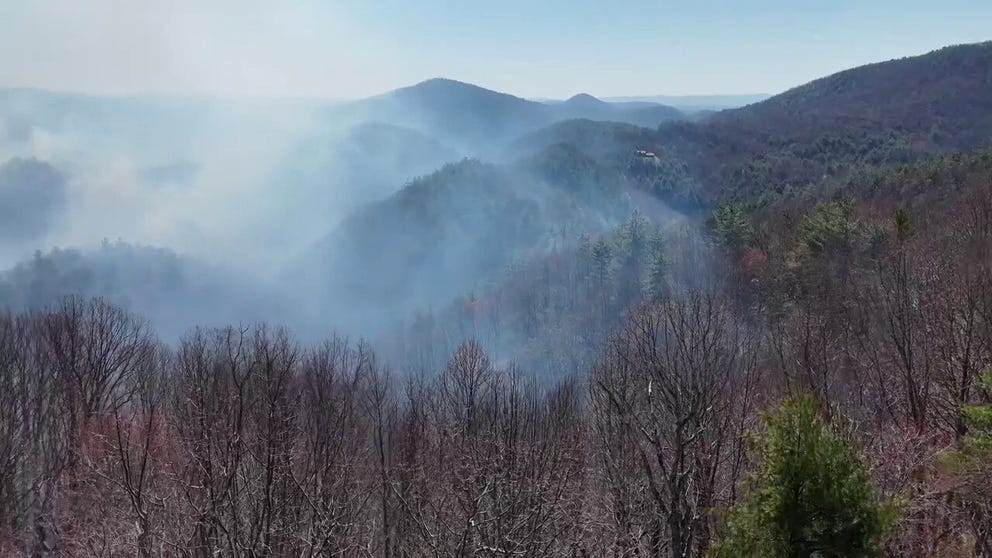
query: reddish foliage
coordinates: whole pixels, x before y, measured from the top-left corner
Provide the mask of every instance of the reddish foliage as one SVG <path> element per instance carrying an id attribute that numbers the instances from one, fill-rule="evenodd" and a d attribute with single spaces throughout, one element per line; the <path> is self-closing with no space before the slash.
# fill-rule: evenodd
<path id="1" fill-rule="evenodd" d="M 768 258 L 765 252 L 758 248 L 753 248 L 742 255 L 740 264 L 743 273 L 749 279 L 754 279 L 760 277 L 765 271 L 767 267 Z"/>

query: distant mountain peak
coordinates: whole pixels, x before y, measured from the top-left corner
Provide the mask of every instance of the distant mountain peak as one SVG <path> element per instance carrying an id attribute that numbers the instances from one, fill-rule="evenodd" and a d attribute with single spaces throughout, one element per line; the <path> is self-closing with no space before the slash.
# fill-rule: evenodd
<path id="1" fill-rule="evenodd" d="M 503 105 L 504 109 L 511 106 L 539 105 L 510 94 L 489 89 L 473 84 L 446 78 L 439 77 L 426 80 L 411 86 L 404 87 L 385 94 L 386 97 L 414 99 L 419 102 L 431 104 L 440 103 L 437 108 L 447 110 L 452 102 L 473 104 L 480 103 L 486 104 L 495 103 Z"/>
<path id="2" fill-rule="evenodd" d="M 571 97 L 565 101 L 566 104 L 578 106 L 599 106 L 606 105 L 609 104 L 587 93 L 580 93 Z"/>
<path id="3" fill-rule="evenodd" d="M 422 87 L 445 86 L 461 86 L 478 87 L 476 86 L 465 82 L 443 77 L 435 77 L 433 78 L 427 79 L 413 85 L 412 87 Z"/>
<path id="4" fill-rule="evenodd" d="M 489 89 L 473 84 L 448 78 L 438 77 L 423 81 L 411 86 L 406 87 L 396 90 L 397 92 L 408 91 L 443 92 L 460 92 L 490 95 L 496 95 L 516 98 L 515 96 L 505 93 Z"/>

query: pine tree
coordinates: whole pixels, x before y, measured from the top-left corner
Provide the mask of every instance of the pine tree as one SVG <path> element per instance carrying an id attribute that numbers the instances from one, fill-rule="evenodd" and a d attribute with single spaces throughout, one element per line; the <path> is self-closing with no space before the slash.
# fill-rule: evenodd
<path id="1" fill-rule="evenodd" d="M 594 277 L 598 284 L 604 284 L 608 281 L 611 271 L 613 255 L 613 251 L 609 242 L 605 239 L 600 238 L 592 246 L 591 253 L 593 265 L 593 271 Z"/>
<path id="2" fill-rule="evenodd" d="M 962 482 L 964 489 L 960 495 L 964 501 L 981 500 L 982 507 L 992 508 L 992 483 L 988 483 L 992 475 L 992 403 L 970 405 L 962 405 L 960 410 L 967 428 L 967 433 L 962 440 L 960 447 L 946 455 L 946 462 Z M 978 383 L 988 397 L 986 401 L 992 400 L 992 369 L 979 377 Z"/>
<path id="3" fill-rule="evenodd" d="M 641 215 L 639 211 L 635 210 L 627 221 L 620 228 L 615 240 L 615 249 L 617 264 L 616 274 L 617 284 L 617 298 L 619 303 L 626 306 L 634 303 L 641 293 L 641 278 L 645 260 L 648 253 L 648 242 L 650 227 L 649 221 Z"/>
<path id="4" fill-rule="evenodd" d="M 820 419 L 814 399 L 810 396 L 798 396 L 787 399 L 765 419 L 766 433 L 758 445 L 758 468 L 749 480 L 742 500 L 730 510 L 725 537 L 713 547 L 712 555 L 719 558 L 743 557 L 762 558 L 854 558 L 880 555 L 883 538 L 893 519 L 892 506 L 880 498 L 852 446 Z"/>
<path id="5" fill-rule="evenodd" d="M 664 299 L 668 293 L 668 286 L 667 275 L 668 269 L 664 238 L 659 231 L 652 237 L 649 244 L 648 257 L 643 284 L 644 294 L 647 299 L 654 302 Z"/>
<path id="6" fill-rule="evenodd" d="M 738 254 L 746 250 L 752 243 L 754 232 L 744 207 L 735 203 L 726 203 L 716 208 L 708 222 L 711 233 L 720 244 L 731 252 Z"/>
<path id="7" fill-rule="evenodd" d="M 893 215 L 893 222 L 897 239 L 900 243 L 904 243 L 912 237 L 914 233 L 914 229 L 912 221 L 909 214 L 906 210 L 900 208 L 895 211 Z"/>
<path id="8" fill-rule="evenodd" d="M 969 430 L 968 434 L 965 438 L 962 450 L 963 457 L 987 464 L 992 460 L 992 404 L 981 404 L 979 405 L 963 405 L 962 412 Z M 979 384 L 992 397 L 992 371 L 988 371 L 980 377 Z"/>

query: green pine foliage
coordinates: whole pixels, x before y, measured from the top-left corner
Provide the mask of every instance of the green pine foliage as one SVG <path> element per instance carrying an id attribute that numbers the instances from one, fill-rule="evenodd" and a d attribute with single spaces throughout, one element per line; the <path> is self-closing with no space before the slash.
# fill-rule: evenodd
<path id="1" fill-rule="evenodd" d="M 852 200 L 845 199 L 838 201 L 821 204 L 804 219 L 799 228 L 799 240 L 812 254 L 819 254 L 831 249 L 842 248 L 848 248 L 858 235 L 858 223 L 854 213 L 855 206 Z"/>
<path id="2" fill-rule="evenodd" d="M 593 276 L 598 283 L 606 283 L 610 276 L 612 268 L 613 250 L 612 246 L 606 238 L 600 238 L 592 244 L 591 253 L 593 264 Z"/>
<path id="3" fill-rule="evenodd" d="M 644 295 L 646 299 L 655 302 L 662 300 L 668 295 L 668 265 L 664 237 L 659 231 L 650 237 L 648 256 L 643 283 Z"/>
<path id="4" fill-rule="evenodd" d="M 895 516 L 893 506 L 880 497 L 851 444 L 820 419 L 815 401 L 810 395 L 791 397 L 765 418 L 766 432 L 757 445 L 757 469 L 748 481 L 743 499 L 730 510 L 725 535 L 713 548 L 711 555 L 717 558 L 751 557 L 756 558 L 847 558 L 879 556 L 884 538 Z"/>
<path id="5" fill-rule="evenodd" d="M 964 439 L 960 450 L 954 453 L 953 458 L 959 465 L 986 468 L 992 460 L 992 403 L 971 405 L 963 405 L 961 410 L 968 428 L 968 434 Z M 992 370 L 986 372 L 979 378 L 979 384 L 989 396 L 992 396 Z"/>
<path id="6" fill-rule="evenodd" d="M 971 431 L 967 439 L 966 449 L 980 459 L 987 460 L 992 454 L 992 404 L 965 406 L 963 410 Z M 992 373 L 988 373 L 981 379 L 987 392 L 992 393 Z"/>
<path id="7" fill-rule="evenodd" d="M 754 233 L 748 214 L 742 205 L 737 203 L 725 203 L 716 208 L 708 222 L 708 229 L 718 243 L 734 253 L 742 252 L 751 246 Z"/>

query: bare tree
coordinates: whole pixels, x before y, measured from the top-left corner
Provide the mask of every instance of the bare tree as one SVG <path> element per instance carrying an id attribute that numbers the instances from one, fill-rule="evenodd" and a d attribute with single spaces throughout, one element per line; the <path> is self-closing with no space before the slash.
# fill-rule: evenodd
<path id="1" fill-rule="evenodd" d="M 59 377 L 46 361 L 44 352 L 38 341 L 39 322 L 32 316 L 13 316 L 4 312 L 0 317 L 0 549 L 7 543 L 27 554 L 41 556 L 58 553 L 59 545 L 57 517 L 60 478 L 68 460 L 71 444 L 71 422 L 65 412 L 69 395 Z"/>
<path id="2" fill-rule="evenodd" d="M 716 505 L 721 492 L 737 480 L 726 475 L 737 437 L 734 398 L 749 391 L 734 388 L 751 384 L 746 378 L 753 369 L 746 356 L 743 331 L 716 296 L 699 292 L 682 295 L 663 304 L 647 307 L 634 314 L 612 339 L 600 364 L 593 370 L 590 381 L 596 413 L 616 426 L 600 433 L 621 433 L 631 438 L 639 454 L 640 472 L 653 502 L 649 526 L 641 545 L 650 555 L 695 556 L 704 553 L 711 529 L 709 513 Z"/>
<path id="3" fill-rule="evenodd" d="M 129 376 L 146 363 L 157 346 L 154 337 L 144 320 L 101 299 L 86 300 L 78 297 L 69 297 L 62 300 L 56 307 L 42 315 L 43 340 L 47 361 L 69 388 L 72 396 L 71 403 L 82 428 L 88 420 L 120 403 L 115 399 L 122 395 L 119 388 L 128 381 Z"/>
<path id="4" fill-rule="evenodd" d="M 910 245 L 902 245 L 891 255 L 880 261 L 870 284 L 861 298 L 862 325 L 859 342 L 868 372 L 876 378 L 877 393 L 885 410 L 908 420 L 922 433 L 925 429 L 930 415 L 937 359 L 936 341 L 931 329 L 935 319 L 935 290 L 940 272 L 935 261 L 925 259 Z"/>
<path id="5" fill-rule="evenodd" d="M 123 554 L 143 556 L 160 555 L 163 551 L 167 504 L 175 495 L 166 464 L 177 457 L 166 416 L 169 387 L 167 375 L 172 356 L 166 347 L 160 345 L 151 358 L 131 372 L 119 386 L 114 405 L 104 413 L 93 417 L 77 441 L 75 459 L 78 466 L 72 479 L 75 486 L 68 498 L 72 503 L 65 511 L 64 528 L 71 528 L 72 534 L 65 542 L 70 553 L 88 555 L 112 555 Z"/>
<path id="6" fill-rule="evenodd" d="M 300 408 L 298 414 L 298 442 L 292 473 L 301 503 L 297 522 L 301 545 L 299 553 L 306 556 L 328 555 L 356 555 L 368 550 L 375 533 L 371 525 L 376 479 L 371 473 L 373 460 L 368 442 L 370 428 L 362 407 L 364 394 L 369 380 L 371 352 L 366 345 L 351 346 L 343 339 L 335 337 L 306 353 L 302 359 Z"/>

